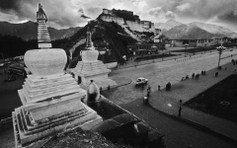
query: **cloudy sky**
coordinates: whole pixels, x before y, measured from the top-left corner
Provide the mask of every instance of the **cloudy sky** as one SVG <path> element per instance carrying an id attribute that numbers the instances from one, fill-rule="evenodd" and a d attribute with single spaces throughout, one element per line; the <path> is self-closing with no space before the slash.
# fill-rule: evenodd
<path id="1" fill-rule="evenodd" d="M 113 8 L 118 9 L 122 9 L 134 11 L 135 14 L 139 15 L 141 19 L 149 20 L 155 22 L 164 22 L 170 19 L 174 19 L 183 23 L 187 23 L 195 21 L 204 22 L 208 23 L 213 24 L 221 25 L 237 32 L 237 0 L 0 0 L 0 21 L 7 21 L 16 23 L 23 22 L 27 20 L 35 21 L 35 14 L 38 8 L 38 2 L 42 3 L 44 9 L 49 19 L 49 25 L 58 28 L 64 28 L 68 27 L 81 26 L 85 25 L 88 20 L 80 16 L 83 15 L 88 16 L 94 19 L 101 13 L 103 8 L 111 9 Z"/>

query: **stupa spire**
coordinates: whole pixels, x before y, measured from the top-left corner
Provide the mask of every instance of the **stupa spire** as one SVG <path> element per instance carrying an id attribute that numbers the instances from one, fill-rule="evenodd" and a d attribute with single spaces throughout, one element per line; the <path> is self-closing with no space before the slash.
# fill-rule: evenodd
<path id="1" fill-rule="evenodd" d="M 38 44 L 38 48 L 51 48 L 52 46 L 51 41 L 46 23 L 48 19 L 46 14 L 45 13 L 43 9 L 43 7 L 39 2 L 38 9 L 38 10 L 36 14 L 37 20 L 37 25 L 38 23 L 37 30 L 37 34 Z"/>
<path id="2" fill-rule="evenodd" d="M 89 50 L 95 49 L 94 48 L 94 47 L 91 37 L 91 33 L 88 29 L 87 31 L 87 35 L 86 42 L 86 49 Z"/>

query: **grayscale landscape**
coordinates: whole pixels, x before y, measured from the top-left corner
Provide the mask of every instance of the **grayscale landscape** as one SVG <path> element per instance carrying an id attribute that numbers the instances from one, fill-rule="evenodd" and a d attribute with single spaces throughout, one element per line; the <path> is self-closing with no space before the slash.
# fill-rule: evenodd
<path id="1" fill-rule="evenodd" d="M 0 0 L 0 148 L 127 148 L 235 148 L 237 140 L 237 16 L 237 0 L 112 0 L 90 0 L 86 1 L 78 0 L 39 0 Z"/>

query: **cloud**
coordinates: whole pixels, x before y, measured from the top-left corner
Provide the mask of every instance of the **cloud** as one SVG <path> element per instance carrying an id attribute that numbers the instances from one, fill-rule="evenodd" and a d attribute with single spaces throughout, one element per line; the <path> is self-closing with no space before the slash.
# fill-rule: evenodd
<path id="1" fill-rule="evenodd" d="M 165 13 L 161 7 L 155 7 L 157 8 L 153 8 L 148 11 L 148 14 L 152 15 L 156 17 L 161 17 L 162 15 L 162 18 L 165 14 Z"/>
<path id="2" fill-rule="evenodd" d="M 191 7 L 190 3 L 185 3 L 181 5 L 179 5 L 175 8 L 179 11 L 184 11 L 190 8 Z"/>
<path id="3" fill-rule="evenodd" d="M 195 18 L 203 20 L 207 20 L 206 21 L 224 13 L 226 13 L 226 11 L 233 10 L 237 9 L 237 1 L 235 0 L 182 0 L 176 7 L 176 11 L 179 16 L 184 17 Z"/>
<path id="4" fill-rule="evenodd" d="M 81 25 L 86 23 L 88 17 L 95 19 L 101 13 L 103 8 L 113 9 L 112 8 L 129 10 L 134 11 L 138 14 L 147 8 L 146 0 L 85 0 L 39 0 L 0 0 L 0 14 L 5 14 L 0 16 L 0 20 L 4 20 L 9 21 L 14 19 L 13 23 L 28 19 L 29 20 L 35 21 L 35 14 L 38 8 L 38 2 L 42 3 L 44 9 L 49 19 L 49 25 L 53 25 L 55 27 L 60 28 L 65 27 L 69 27 Z M 11 17 L 15 15 L 16 17 Z"/>
<path id="5" fill-rule="evenodd" d="M 175 13 L 171 11 L 167 11 L 165 15 L 165 16 L 168 20 L 171 19 L 175 19 L 176 18 L 176 14 Z"/>
<path id="6" fill-rule="evenodd" d="M 72 27 L 76 26 L 83 25 L 87 22 L 87 17 L 82 17 L 88 15 L 84 14 L 83 5 L 77 5 L 73 3 L 73 0 L 67 0 L 69 1 L 61 0 L 40 0 L 43 6 L 43 8 L 47 15 L 49 19 L 49 25 L 57 28 Z M 35 15 L 38 8 L 38 5 L 39 1 L 33 0 L 10 0 L 8 3 L 8 0 L 1 0 L 0 7 L 0 13 L 5 14 L 4 16 L 0 16 L 0 20 L 6 19 L 6 21 L 14 20 L 12 19 L 14 18 L 9 16 L 17 16 L 13 22 L 17 22 L 28 19 L 29 20 L 33 21 L 37 20 Z"/>
<path id="7" fill-rule="evenodd" d="M 35 14 L 37 10 L 38 3 L 41 2 L 46 13 L 49 19 L 49 25 L 60 28 L 63 27 L 69 27 L 82 25 L 87 23 L 87 19 L 80 16 L 86 16 L 95 19 L 101 13 L 103 8 L 112 9 L 121 9 L 133 11 L 135 14 L 139 15 L 141 19 L 151 20 L 155 22 L 160 22 L 165 21 L 169 19 L 176 19 L 181 21 L 185 20 L 190 21 L 200 21 L 204 22 L 219 21 L 223 21 L 237 25 L 236 19 L 237 9 L 237 0 L 85 0 L 19 0 L 0 0 L 0 20 L 3 20 L 15 22 L 19 22 L 25 20 L 30 20 L 35 21 Z"/>
<path id="8" fill-rule="evenodd" d="M 88 19 L 92 19 L 90 17 L 86 16 L 83 14 L 82 13 L 81 18 Z"/>
<path id="9" fill-rule="evenodd" d="M 176 15 L 175 13 L 171 11 L 167 11 L 165 12 L 162 7 L 155 7 L 157 8 L 153 8 L 148 11 L 146 15 L 144 15 L 144 18 L 149 18 L 149 19 L 154 21 L 155 22 L 165 22 L 171 19 L 176 19 Z"/>
<path id="10" fill-rule="evenodd" d="M 19 8 L 18 2 L 20 1 L 16 0 L 0 0 L 0 9 L 4 10 L 2 11 L 16 10 L 16 12 Z"/>
<path id="11" fill-rule="evenodd" d="M 219 15 L 218 18 L 220 20 L 228 22 L 232 24 L 237 24 L 237 10 L 231 10 L 227 12 Z"/>

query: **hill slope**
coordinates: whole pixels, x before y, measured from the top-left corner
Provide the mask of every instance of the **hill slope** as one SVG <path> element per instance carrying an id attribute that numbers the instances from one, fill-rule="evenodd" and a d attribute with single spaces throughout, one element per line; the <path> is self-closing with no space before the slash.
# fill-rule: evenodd
<path id="1" fill-rule="evenodd" d="M 168 20 L 167 22 L 163 23 L 157 23 L 156 22 L 155 27 L 161 29 L 163 31 L 167 31 L 175 27 L 176 26 L 182 25 L 183 24 L 174 20 Z"/>
<path id="2" fill-rule="evenodd" d="M 37 38 L 37 24 L 33 22 L 29 21 L 28 22 L 19 24 L 13 24 L 6 22 L 0 22 L 0 35 L 2 35 L 15 36 L 23 39 L 24 40 L 29 41 L 27 40 L 32 40 Z M 69 37 L 73 35 L 75 33 L 80 29 L 80 27 L 65 29 L 63 29 L 59 30 L 51 27 L 49 27 L 49 32 L 52 40 L 55 40 Z"/>
<path id="3" fill-rule="evenodd" d="M 106 52 L 105 57 L 106 59 L 111 60 L 115 60 L 122 63 L 123 61 L 122 56 L 124 55 L 128 55 L 130 54 L 127 49 L 127 45 L 131 43 L 136 43 L 137 41 L 132 37 L 120 26 L 116 23 L 110 22 L 105 22 L 99 19 L 98 19 L 94 21 L 93 21 L 85 26 L 85 27 L 81 29 L 76 33 L 68 39 L 63 41 L 55 41 L 55 46 L 64 48 L 65 50 L 69 52 L 69 50 L 75 50 L 74 54 L 73 52 L 73 57 L 78 57 L 81 50 L 84 50 L 85 46 L 85 42 L 86 34 L 87 30 L 90 29 L 92 33 L 92 40 L 97 50 L 104 50 L 106 47 L 108 50 L 108 52 Z M 78 44 L 77 48 L 73 45 Z M 71 48 L 76 48 L 74 49 Z"/>
<path id="4" fill-rule="evenodd" d="M 182 24 L 182 25 L 177 26 L 172 28 L 169 30 L 165 32 L 164 31 L 164 35 L 170 39 L 209 39 L 215 37 L 223 37 L 223 35 L 213 34 L 202 29 L 196 26 L 191 26 Z"/>
<path id="5" fill-rule="evenodd" d="M 164 23 L 157 23 L 156 26 L 161 29 L 162 29 L 163 34 L 167 36 L 168 38 L 173 39 L 208 39 L 218 37 L 226 37 L 235 38 L 237 37 L 237 33 L 234 32 L 226 28 L 219 26 L 211 24 L 202 23 L 198 22 L 193 22 L 189 24 L 183 24 L 174 20 L 170 20 Z"/>
<path id="6" fill-rule="evenodd" d="M 204 30 L 210 33 L 215 34 L 223 35 L 229 37 L 233 38 L 236 37 L 237 37 L 237 34 L 230 30 L 230 29 L 215 25 L 211 24 L 207 24 L 199 22 L 192 22 L 194 23 L 190 23 L 189 26 L 194 26 L 199 27 L 199 28 Z"/>

